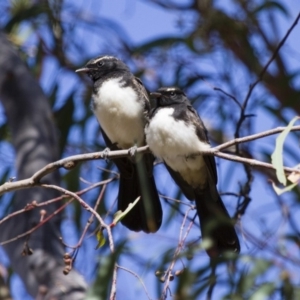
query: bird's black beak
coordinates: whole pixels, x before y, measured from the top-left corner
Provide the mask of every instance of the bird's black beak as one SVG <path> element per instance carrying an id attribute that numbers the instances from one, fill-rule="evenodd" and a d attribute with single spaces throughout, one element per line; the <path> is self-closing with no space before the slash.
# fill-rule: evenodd
<path id="1" fill-rule="evenodd" d="M 162 94 L 158 92 L 154 92 L 150 93 L 150 96 L 154 98 L 158 98 L 162 96 Z"/>
<path id="2" fill-rule="evenodd" d="M 85 67 L 75 70 L 76 73 L 85 73 L 89 72 L 89 68 Z"/>

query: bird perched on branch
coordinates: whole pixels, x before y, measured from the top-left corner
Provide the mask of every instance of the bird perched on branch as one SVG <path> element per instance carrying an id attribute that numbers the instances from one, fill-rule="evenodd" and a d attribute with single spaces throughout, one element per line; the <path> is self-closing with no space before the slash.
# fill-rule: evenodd
<path id="1" fill-rule="evenodd" d="M 211 240 L 212 244 L 206 249 L 209 256 L 214 257 L 219 256 L 222 252 L 227 251 L 240 252 L 240 246 L 239 241 L 234 226 L 216 188 L 217 182 L 217 172 L 214 157 L 210 155 L 200 155 L 201 151 L 206 150 L 210 148 L 206 129 L 196 110 L 193 108 L 185 94 L 178 87 L 163 87 L 151 95 L 157 99 L 157 107 L 151 111 L 149 123 L 145 128 L 146 140 L 153 154 L 163 160 L 167 169 L 174 180 L 181 189 L 185 196 L 190 200 L 195 200 L 197 212 L 200 219 L 200 225 L 203 239 L 207 238 Z"/>
<path id="2" fill-rule="evenodd" d="M 140 200 L 122 220 L 122 224 L 134 231 L 155 232 L 159 229 L 162 221 L 162 210 L 158 194 L 153 176 L 153 166 L 154 158 L 151 153 L 141 154 L 135 154 L 135 148 L 145 145 L 144 127 L 146 122 L 146 117 L 150 110 L 150 103 L 148 95 L 141 81 L 132 74 L 127 65 L 115 57 L 111 56 L 100 56 L 89 61 L 84 67 L 75 71 L 86 73 L 92 80 L 94 84 L 93 91 L 92 109 L 100 124 L 103 137 L 108 148 L 112 150 L 128 149 L 131 148 L 132 157 L 115 159 L 114 161 L 120 173 L 120 178 L 118 198 L 118 209 L 123 211 L 140 196 Z"/>

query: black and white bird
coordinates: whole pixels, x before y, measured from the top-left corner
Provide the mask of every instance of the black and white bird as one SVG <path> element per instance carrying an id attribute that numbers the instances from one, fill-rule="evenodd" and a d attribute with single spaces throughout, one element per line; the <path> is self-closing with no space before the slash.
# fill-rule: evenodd
<path id="1" fill-rule="evenodd" d="M 76 72 L 84 72 L 92 79 L 94 84 L 93 89 L 92 109 L 100 124 L 102 133 L 107 146 L 110 150 L 128 149 L 134 147 L 139 147 L 145 145 L 145 141 L 144 128 L 147 116 L 150 110 L 150 103 L 148 95 L 141 81 L 132 74 L 127 65 L 115 57 L 111 56 L 100 56 L 89 61 L 83 68 L 76 70 Z M 153 167 L 154 157 L 150 152 L 146 154 L 136 154 L 135 157 L 114 159 L 114 161 L 120 173 L 120 178 L 118 198 L 118 209 L 123 211 L 141 195 L 140 200 L 121 222 L 131 230 L 135 231 L 156 232 L 160 227 L 162 220 L 162 210 L 153 175 Z"/>
<path id="2" fill-rule="evenodd" d="M 210 148 L 206 129 L 196 110 L 193 108 L 185 94 L 178 87 L 163 87 L 151 95 L 157 99 L 157 106 L 151 111 L 149 123 L 146 126 L 145 131 L 147 143 L 154 155 L 162 159 L 171 176 L 180 188 L 185 196 L 190 200 L 195 200 L 197 212 L 199 216 L 201 229 L 203 238 L 209 238 L 213 244 L 207 251 L 208 255 L 212 257 L 219 256 L 222 252 L 227 251 L 240 252 L 240 247 L 239 240 L 229 215 L 220 197 L 216 187 L 217 183 L 217 173 L 215 161 L 213 156 L 205 155 L 198 155 L 202 151 Z"/>

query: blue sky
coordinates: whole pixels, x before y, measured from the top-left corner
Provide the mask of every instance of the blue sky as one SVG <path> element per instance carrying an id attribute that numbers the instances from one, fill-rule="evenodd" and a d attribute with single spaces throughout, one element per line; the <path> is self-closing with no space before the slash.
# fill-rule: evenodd
<path id="1" fill-rule="evenodd" d="M 131 41 L 138 44 L 158 36 L 170 35 L 176 35 L 184 33 L 176 26 L 178 20 L 181 16 L 181 12 L 166 12 L 154 6 L 139 1 L 129 0 L 121 4 L 117 1 L 103 2 L 100 5 L 94 4 L 93 10 L 99 10 L 100 15 L 110 18 L 121 24 L 124 28 Z M 255 179 L 255 186 L 251 193 L 253 200 L 247 212 L 247 215 L 243 217 L 242 224 L 245 224 L 252 234 L 258 235 L 262 232 L 258 220 L 269 223 L 274 229 L 285 230 L 286 224 L 281 222 L 278 213 L 278 205 L 274 198 L 274 193 L 264 177 L 258 175 Z M 175 217 L 172 227 L 167 230 L 167 238 L 159 233 L 155 235 L 156 236 L 131 233 L 130 235 L 134 241 L 134 246 L 137 251 L 146 251 L 145 253 L 153 256 L 153 262 L 159 258 L 160 249 L 172 248 L 177 242 L 180 219 Z M 241 183 L 242 179 L 238 177 L 243 166 L 237 164 L 233 166 L 232 162 L 224 162 L 222 159 L 219 163 L 220 188 L 225 191 L 232 190 L 236 187 L 237 181 Z M 298 26 L 290 37 L 286 46 L 282 49 L 282 53 L 285 54 L 291 67 L 299 70 L 299 60 L 300 38 L 300 27 Z M 120 293 L 127 294 L 128 299 L 132 299 L 133 295 L 141 299 L 145 299 L 144 293 L 141 287 L 138 283 L 131 285 L 130 275 L 121 273 L 120 279 L 124 284 L 120 284 Z M 254 131 L 258 132 L 269 129 L 280 124 L 274 124 L 274 119 L 264 111 L 258 108 L 255 112 L 257 114 Z M 280 16 L 278 25 L 281 38 L 284 35 L 287 29 L 291 24 L 291 20 L 295 18 L 300 9 L 300 3 L 295 3 L 295 1 L 286 1 L 285 3 L 289 8 L 294 17 L 288 20 Z M 176 188 L 170 181 L 169 176 L 157 169 L 155 174 L 160 190 L 174 196 Z M 133 261 L 124 259 L 124 264 L 129 268 L 136 271 L 143 276 L 143 269 Z M 203 61 L 203 65 L 213 69 L 213 58 L 209 58 L 207 61 Z M 267 143 L 274 146 L 275 138 L 271 137 L 259 143 Z M 234 205 L 228 201 L 228 197 L 223 197 L 232 213 L 234 210 Z M 147 285 L 153 284 L 153 278 L 147 276 L 143 277 Z M 247 252 L 247 245 L 241 236 L 242 250 Z M 196 259 L 198 261 L 205 261 L 205 254 L 201 253 Z M 219 1 L 219 6 L 225 6 L 229 1 Z M 200 235 L 195 227 L 192 236 Z M 263 90 L 258 86 L 258 93 L 264 94 Z M 292 113 L 287 111 L 286 114 L 291 118 L 293 117 Z M 126 282 L 130 283 L 130 287 L 131 291 L 128 290 Z M 230 176 L 235 176 L 235 180 L 229 180 Z M 119 228 L 121 236 L 124 229 Z M 226 6 L 229 11 L 231 6 Z M 159 246 L 157 243 L 157 238 L 159 241 Z"/>
<path id="2" fill-rule="evenodd" d="M 95 15 L 116 21 L 124 28 L 126 34 L 132 43 L 138 44 L 159 36 L 184 34 L 177 24 L 180 18 L 194 18 L 175 11 L 171 12 L 163 10 L 154 5 L 147 4 L 143 1 L 127 0 L 122 2 L 118 0 L 102 1 L 94 1 L 90 0 L 81 2 L 86 11 L 90 10 Z M 130 233 L 129 238 L 133 241 L 131 245 L 138 254 L 143 250 L 147 258 L 152 257 L 153 264 L 160 259 L 161 249 L 173 248 L 178 240 L 178 231 L 180 227 L 181 218 L 174 218 L 173 227 L 166 229 L 167 234 L 148 235 L 144 234 Z M 253 202 L 242 222 L 252 229 L 254 234 L 260 233 L 261 228 L 257 228 L 257 218 L 265 219 L 277 207 L 271 187 L 266 185 L 265 177 L 257 176 L 255 180 L 255 187 L 252 191 Z M 300 32 L 300 26 L 297 26 L 282 51 L 292 69 L 299 70 Z M 119 292 L 127 295 L 121 299 L 146 299 L 143 290 L 136 280 L 127 273 L 120 271 L 120 288 Z M 226 191 L 233 189 L 236 185 L 237 180 L 229 180 L 231 175 L 238 176 L 241 166 L 231 167 L 233 163 L 219 161 L 220 188 Z M 266 112 L 258 108 L 254 131 L 258 132 L 278 126 Z M 292 19 L 279 18 L 279 26 L 280 36 L 284 35 L 292 20 L 300 10 L 300 1 L 284 1 L 293 15 Z M 174 196 L 176 189 L 175 185 L 170 184 L 169 176 L 159 171 L 164 167 L 159 166 L 156 171 L 156 177 L 160 190 Z M 155 279 L 149 274 L 144 276 L 146 270 L 131 259 L 123 259 L 120 263 L 140 274 L 145 280 L 146 285 L 154 286 Z M 94 36 L 91 42 L 88 37 L 81 35 L 82 43 L 91 48 L 91 53 L 97 54 L 97 48 L 102 38 Z M 50 75 L 57 71 L 53 62 L 49 61 L 49 73 L 42 76 L 42 86 L 46 89 Z M 94 262 L 89 266 L 79 262 L 78 266 L 82 268 L 84 274 L 89 278 Z M 212 69 L 214 57 L 202 62 L 202 68 Z M 219 5 L 229 10 L 231 1 L 224 1 L 218 0 Z M 127 233 L 127 230 L 119 226 L 116 239 Z M 223 197 L 232 213 L 234 210 L 234 206 L 227 197 Z M 198 262 L 207 260 L 203 252 L 195 257 Z M 271 223 L 283 227 L 287 224 L 276 224 L 278 216 L 271 217 Z M 263 140 L 263 143 L 274 145 L 274 137 Z M 19 289 L 14 299 L 25 299 Z M 80 249 L 80 255 L 85 256 L 91 249 Z M 198 228 L 193 228 L 192 236 L 199 236 Z M 286 111 L 288 118 L 293 118 L 292 111 Z M 247 248 L 241 237 L 242 248 L 245 252 Z M 69 236 L 72 229 L 67 227 L 65 234 Z M 65 73 L 61 72 L 59 76 L 64 80 Z M 95 119 L 92 126 L 98 126 Z M 0 151 L 1 158 L 6 151 Z M 261 205 L 267 208 L 262 212 Z M 259 93 L 264 93 L 259 87 Z M 62 93 L 69 93 L 63 89 Z M 77 238 L 72 236 L 71 241 Z M 93 247 L 91 242 L 88 247 Z M 228 131 L 229 136 L 233 133 Z M 112 193 L 116 193 L 116 188 Z M 206 112 L 203 117 L 205 120 Z M 101 256 L 101 250 L 98 255 Z"/>
<path id="3" fill-rule="evenodd" d="M 98 10 L 100 15 L 120 23 L 127 33 L 133 43 L 137 43 L 145 42 L 150 39 L 161 36 L 172 34 L 177 35 L 178 33 L 178 28 L 176 24 L 181 12 L 172 12 L 160 9 L 158 6 L 149 4 L 142 1 L 128 0 L 121 2 L 117 0 L 113 0 L 111 1 L 104 1 L 99 5 L 94 2 L 95 12 Z"/>

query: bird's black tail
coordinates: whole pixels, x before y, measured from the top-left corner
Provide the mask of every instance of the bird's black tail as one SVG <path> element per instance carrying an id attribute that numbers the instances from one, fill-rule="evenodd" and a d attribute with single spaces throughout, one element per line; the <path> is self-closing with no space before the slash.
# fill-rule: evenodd
<path id="1" fill-rule="evenodd" d="M 154 159 L 151 153 L 140 155 L 138 155 L 134 162 L 127 158 L 114 160 L 120 172 L 120 178 L 118 200 L 118 209 L 123 211 L 140 196 L 141 196 L 139 201 L 121 221 L 122 224 L 131 230 L 136 231 L 143 231 L 148 233 L 155 232 L 160 228 L 162 220 L 162 210 L 161 205 L 153 175 L 153 163 Z"/>
<path id="2" fill-rule="evenodd" d="M 200 225 L 202 234 L 202 238 L 212 240 L 213 245 L 206 250 L 210 257 L 214 257 L 219 256 L 222 252 L 226 251 L 230 251 L 238 253 L 240 252 L 240 243 L 233 224 L 222 200 L 220 197 L 216 188 L 211 186 L 206 188 L 205 190 L 197 191 L 196 194 L 196 204 L 197 212 L 199 216 L 200 220 Z"/>

